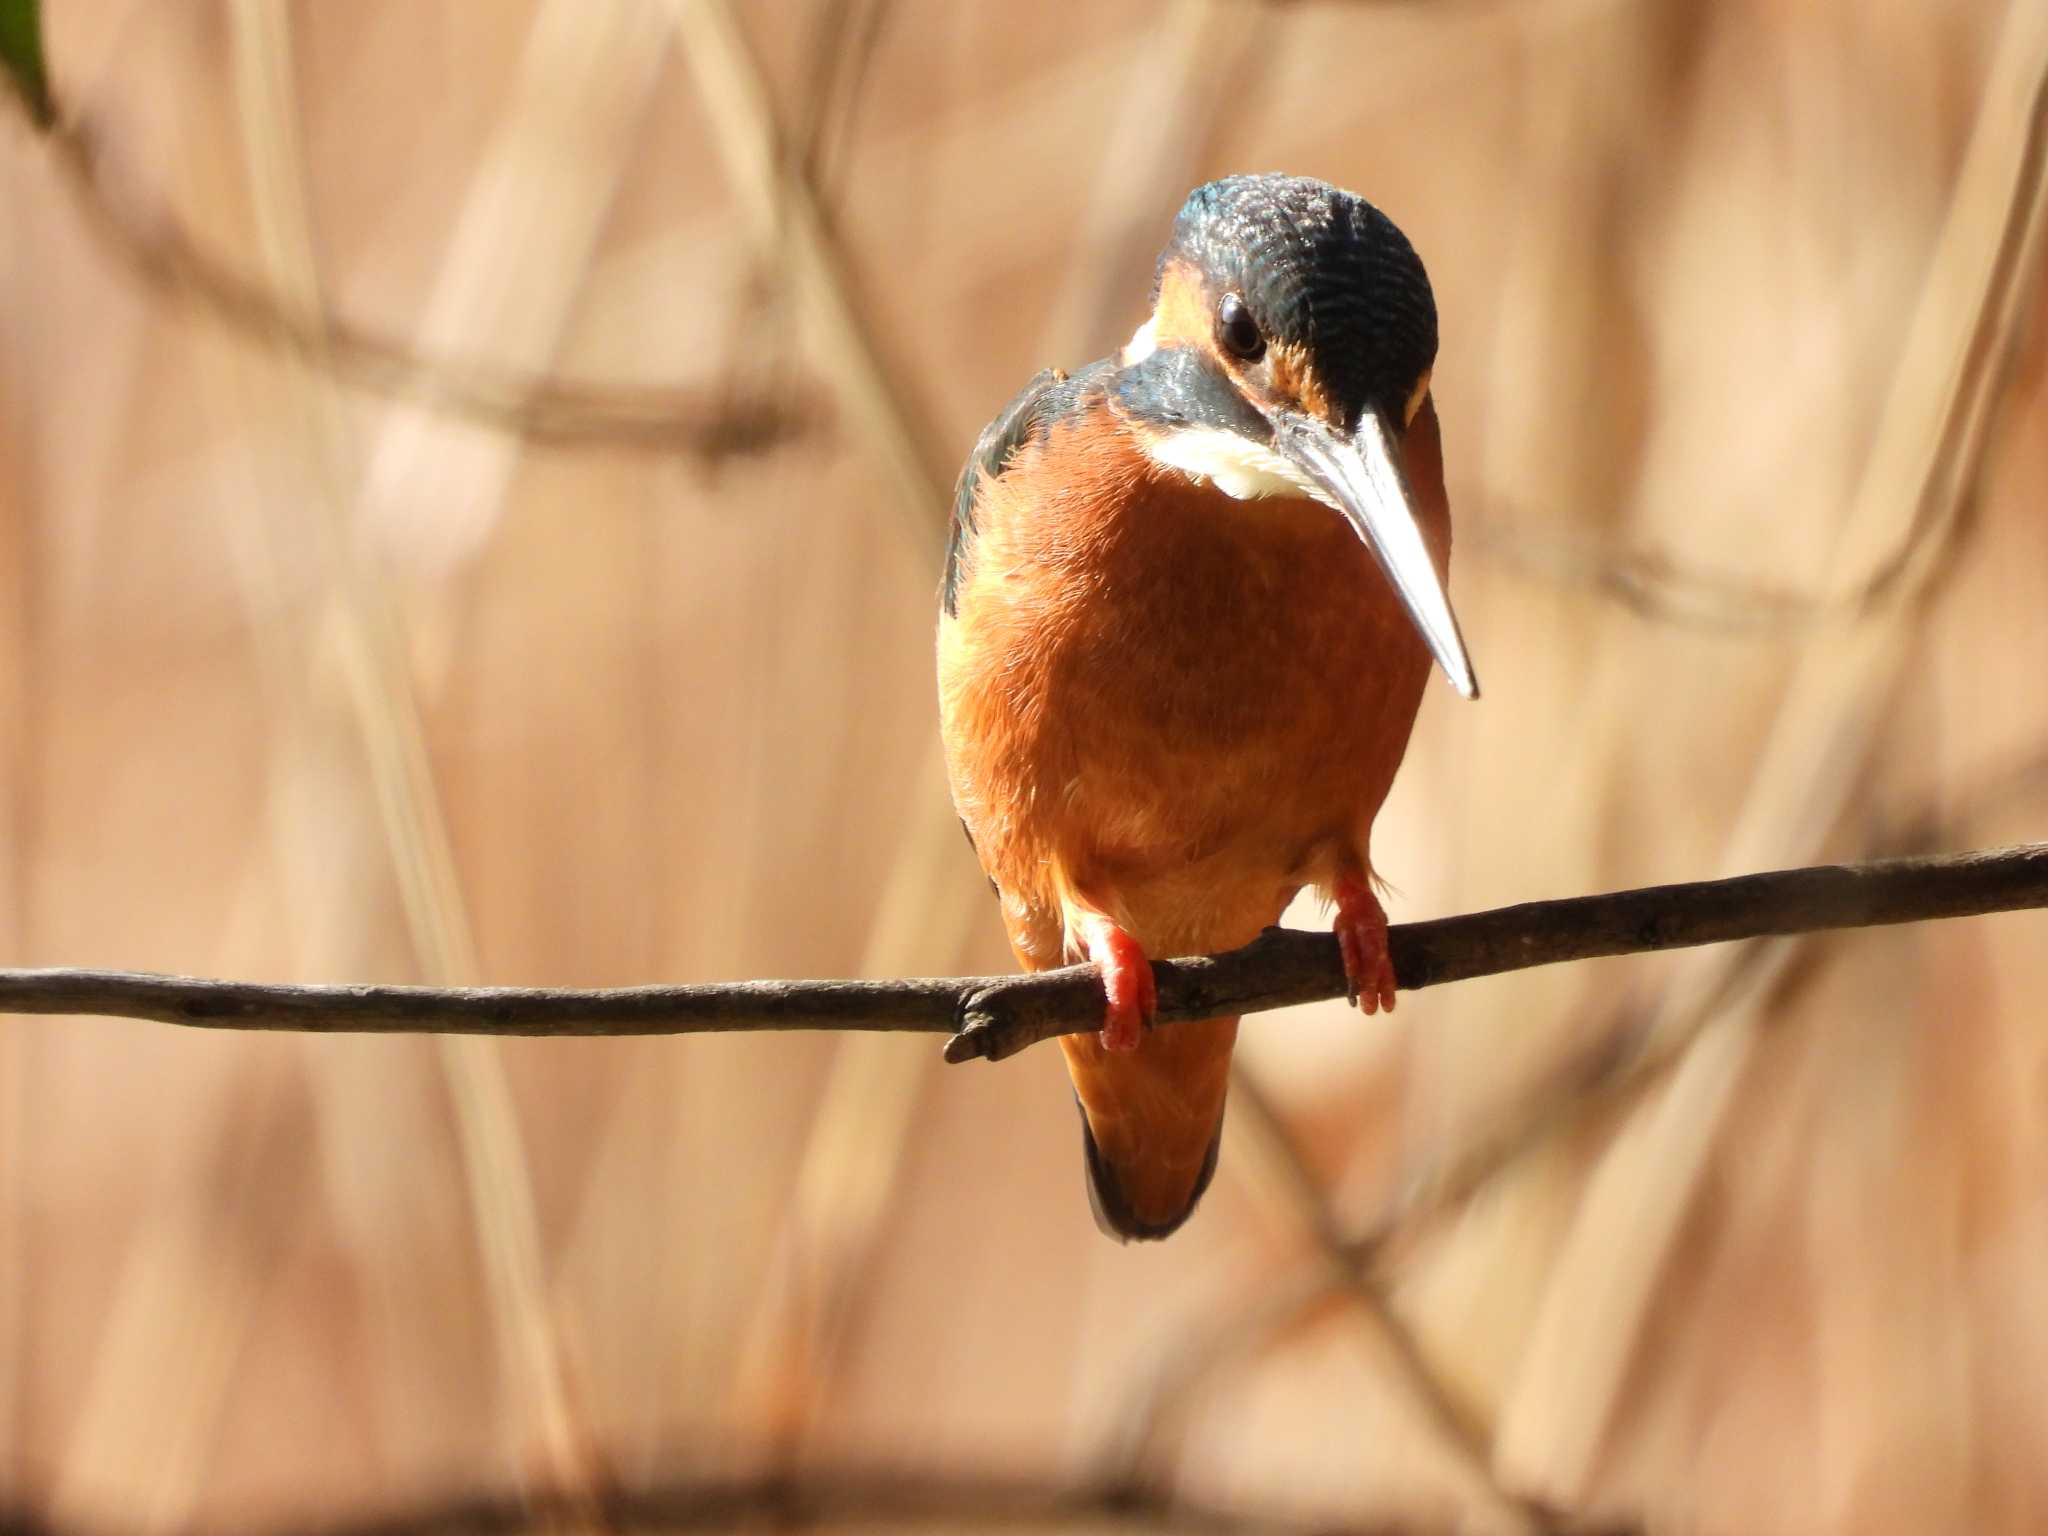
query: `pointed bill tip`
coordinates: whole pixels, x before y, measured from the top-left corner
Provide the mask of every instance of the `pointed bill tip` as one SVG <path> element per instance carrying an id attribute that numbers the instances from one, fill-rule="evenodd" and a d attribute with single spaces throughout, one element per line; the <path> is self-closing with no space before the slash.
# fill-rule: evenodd
<path id="1" fill-rule="evenodd" d="M 1477 701 L 1481 696 L 1481 688 L 1467 661 L 1464 667 L 1460 670 L 1445 669 L 1448 680 L 1461 697 L 1468 701 Z"/>
<path id="2" fill-rule="evenodd" d="M 1376 412 L 1367 411 L 1356 433 L 1348 438 L 1310 416 L 1295 415 L 1277 427 L 1274 446 L 1309 476 L 1372 552 L 1417 630 L 1453 687 L 1467 700 L 1476 700 L 1481 692 L 1448 597 L 1422 533 L 1397 457 L 1393 435 Z"/>
<path id="3" fill-rule="evenodd" d="M 1446 679 L 1464 700 L 1478 700 L 1480 687 L 1455 616 L 1404 499 L 1397 515 L 1401 526 L 1392 529 L 1378 528 L 1372 537 L 1360 530 L 1392 581 L 1408 613 Z M 1404 535 L 1412 535 L 1412 546 L 1404 548 Z"/>

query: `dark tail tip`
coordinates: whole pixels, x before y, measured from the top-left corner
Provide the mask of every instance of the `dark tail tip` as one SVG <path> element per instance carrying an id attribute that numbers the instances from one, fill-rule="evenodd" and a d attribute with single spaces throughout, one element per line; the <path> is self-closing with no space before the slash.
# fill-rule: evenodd
<path id="1" fill-rule="evenodd" d="M 1218 1160 L 1222 1130 L 1220 1118 L 1208 1145 L 1202 1165 L 1184 1205 L 1178 1212 L 1162 1222 L 1147 1222 L 1137 1217 L 1130 1209 L 1113 1168 L 1104 1160 L 1082 1107 L 1085 1165 L 1091 1210 L 1099 1230 L 1119 1242 L 1161 1240 L 1176 1232 L 1189 1219 L 1213 1178 Z"/>

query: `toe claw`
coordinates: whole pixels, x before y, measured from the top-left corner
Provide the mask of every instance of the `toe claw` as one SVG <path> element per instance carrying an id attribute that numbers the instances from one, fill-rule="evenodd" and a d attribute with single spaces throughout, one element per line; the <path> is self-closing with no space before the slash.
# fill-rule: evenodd
<path id="1" fill-rule="evenodd" d="M 1145 1026 L 1142 1019 L 1134 1009 L 1120 1008 L 1113 1001 L 1106 1009 L 1104 1027 L 1098 1032 L 1098 1040 L 1103 1049 L 1110 1052 L 1127 1052 L 1137 1050 Z"/>
<path id="2" fill-rule="evenodd" d="M 1368 1015 L 1394 1011 L 1396 982 L 1388 949 L 1388 932 L 1384 910 L 1365 881 L 1349 877 L 1336 887 L 1337 913 L 1334 926 L 1340 944 L 1350 1001 Z"/>

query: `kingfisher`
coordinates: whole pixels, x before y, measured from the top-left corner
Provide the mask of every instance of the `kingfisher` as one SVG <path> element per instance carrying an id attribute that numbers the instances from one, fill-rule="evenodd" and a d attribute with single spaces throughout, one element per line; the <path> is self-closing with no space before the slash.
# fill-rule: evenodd
<path id="1" fill-rule="evenodd" d="M 1433 659 L 1464 698 L 1480 692 L 1447 592 L 1450 525 L 1432 377 L 1438 341 L 1435 301 L 1423 264 L 1394 222 L 1363 198 L 1315 179 L 1261 173 L 1214 180 L 1188 195 L 1155 270 L 1150 314 L 1120 353 L 1072 372 L 1041 371 L 981 434 L 957 484 L 945 561 L 937 644 L 941 727 L 954 806 L 998 897 L 1011 948 L 1028 970 L 1093 961 L 1105 988 L 1101 1030 L 1061 1037 L 1082 1120 L 1086 1174 L 1097 1225 L 1117 1240 L 1164 1238 L 1185 1223 L 1215 1173 L 1236 1017 L 1151 1029 L 1157 995 L 1149 957 L 1224 951 L 1252 941 L 1307 886 L 1330 902 L 1352 999 L 1368 1014 L 1395 1007 L 1395 982 L 1370 851 L 1371 829 L 1406 750 Z"/>

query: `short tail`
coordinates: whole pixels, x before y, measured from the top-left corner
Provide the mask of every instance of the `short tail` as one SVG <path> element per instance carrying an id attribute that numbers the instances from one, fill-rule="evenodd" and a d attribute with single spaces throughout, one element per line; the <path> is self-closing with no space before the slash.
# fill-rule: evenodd
<path id="1" fill-rule="evenodd" d="M 1104 1157 L 1087 1122 L 1084 1107 L 1083 1120 L 1085 1164 L 1091 1210 L 1100 1231 L 1120 1242 L 1163 1239 L 1176 1232 L 1188 1219 L 1212 1181 L 1222 1138 L 1220 1117 L 1194 1181 L 1187 1194 L 1176 1201 L 1178 1208 L 1162 1220 L 1149 1220 L 1138 1214 L 1114 1167 Z"/>
<path id="2" fill-rule="evenodd" d="M 1213 1180 L 1218 1158 L 1229 1063 L 1238 1020 L 1224 1018 L 1174 1025 L 1146 1035 L 1134 1053 L 1107 1053 L 1092 1035 L 1066 1036 L 1062 1040 L 1083 1118 L 1085 1164 L 1092 1210 L 1100 1230 L 1119 1241 L 1163 1239 L 1182 1227 Z"/>

